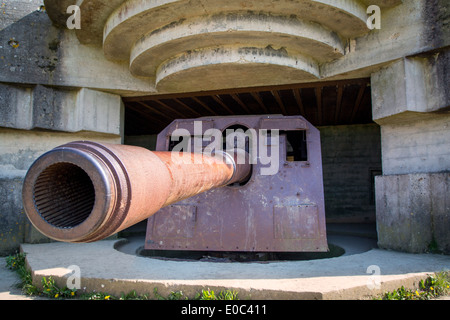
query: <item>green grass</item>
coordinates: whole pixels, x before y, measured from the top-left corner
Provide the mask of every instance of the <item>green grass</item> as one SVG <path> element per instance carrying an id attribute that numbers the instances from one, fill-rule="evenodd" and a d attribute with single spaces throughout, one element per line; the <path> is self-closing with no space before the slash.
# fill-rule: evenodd
<path id="1" fill-rule="evenodd" d="M 19 286 L 24 294 L 31 296 L 43 296 L 52 299 L 69 299 L 92 300 L 152 300 L 151 296 L 146 294 L 140 295 L 133 290 L 127 294 L 123 293 L 119 296 L 115 296 L 108 293 L 97 292 L 79 294 L 76 289 L 61 288 L 56 285 L 55 280 L 51 277 L 43 277 L 41 282 L 42 284 L 42 290 L 33 284 L 31 273 L 26 267 L 25 259 L 26 255 L 22 253 L 17 254 L 6 257 L 6 267 L 11 270 L 16 272 L 19 276 L 20 280 Z M 156 287 L 153 292 L 153 298 L 157 300 L 238 300 L 238 292 L 227 290 L 215 293 L 213 290 L 203 290 L 192 298 L 185 296 L 182 291 L 178 291 L 172 292 L 166 297 L 159 294 Z"/>
<path id="2" fill-rule="evenodd" d="M 421 280 L 419 283 L 419 287 L 415 290 L 407 289 L 402 286 L 402 287 L 391 292 L 387 292 L 382 295 L 379 299 L 384 300 L 427 300 L 434 299 L 440 296 L 450 294 L 450 271 L 443 271 L 428 276 L 425 280 Z"/>
<path id="3" fill-rule="evenodd" d="M 182 291 L 171 292 L 167 298 L 162 297 L 158 292 L 156 287 L 154 293 L 155 297 L 159 300 L 239 300 L 238 296 L 238 292 L 229 290 L 221 291 L 216 293 L 212 290 L 203 290 L 197 294 L 191 299 L 184 295 Z"/>
<path id="4" fill-rule="evenodd" d="M 186 297 L 182 291 L 173 291 L 166 297 L 159 294 L 156 287 L 153 292 L 153 297 L 146 294 L 140 295 L 133 291 L 126 294 L 122 292 L 121 296 L 115 296 L 107 293 L 97 292 L 79 294 L 76 290 L 67 289 L 67 287 L 59 288 L 52 277 L 42 277 L 42 291 L 32 284 L 32 279 L 31 272 L 27 270 L 25 261 L 26 255 L 21 253 L 6 257 L 6 267 L 11 270 L 16 272 L 20 279 L 19 286 L 24 294 L 32 296 L 44 296 L 53 299 L 72 299 L 95 300 L 151 300 L 152 298 L 156 300 L 239 300 L 238 292 L 227 290 L 216 292 L 212 290 L 203 290 L 192 297 Z M 444 271 L 427 276 L 426 280 L 420 280 L 418 289 L 409 289 L 402 287 L 391 292 L 387 292 L 375 299 L 379 300 L 427 300 L 434 299 L 440 296 L 450 294 L 450 271 Z"/>
<path id="5" fill-rule="evenodd" d="M 16 272 L 20 278 L 20 282 L 18 285 L 19 288 L 21 288 L 23 293 L 27 295 L 35 295 L 39 294 L 39 289 L 32 284 L 32 278 L 31 273 L 27 270 L 25 262 L 25 254 L 21 253 L 20 253 L 6 257 L 6 267 L 11 270 Z"/>

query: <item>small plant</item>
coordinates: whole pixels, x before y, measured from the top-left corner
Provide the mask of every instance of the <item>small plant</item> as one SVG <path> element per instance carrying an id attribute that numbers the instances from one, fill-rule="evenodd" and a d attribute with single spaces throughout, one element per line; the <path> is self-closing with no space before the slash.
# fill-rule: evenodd
<path id="1" fill-rule="evenodd" d="M 83 294 L 80 297 L 81 300 L 147 300 L 149 299 L 148 295 L 138 295 L 136 291 L 134 290 L 126 294 L 122 293 L 120 297 L 117 297 L 107 293 L 103 292 L 95 292 Z"/>
<path id="2" fill-rule="evenodd" d="M 393 292 L 388 292 L 384 294 L 383 300 L 415 300 L 416 295 L 415 294 L 412 290 L 406 289 L 405 289 L 403 285 L 401 288 L 391 291 Z M 417 292 L 417 297 L 419 298 L 420 296 Z"/>
<path id="3" fill-rule="evenodd" d="M 114 296 L 107 293 L 100 292 L 96 292 L 78 295 L 76 289 L 63 288 L 59 288 L 52 277 L 43 277 L 41 282 L 42 284 L 42 291 L 32 284 L 32 278 L 31 273 L 26 267 L 26 254 L 22 253 L 17 254 L 6 257 L 6 267 L 11 270 L 16 271 L 21 280 L 19 285 L 22 289 L 23 293 L 29 295 L 43 295 L 53 299 L 67 299 L 76 298 L 86 300 L 149 300 L 149 295 L 138 295 L 136 291 L 132 291 L 127 294 L 122 294 L 120 298 Z M 238 292 L 229 290 L 221 291 L 217 294 L 212 290 L 203 290 L 195 295 L 195 300 L 238 300 Z M 166 298 L 159 294 L 157 288 L 154 288 L 154 295 L 157 300 L 189 300 L 190 298 L 184 295 L 183 291 L 172 291 Z M 437 283 L 437 280 L 433 280 L 430 285 Z M 428 286 L 428 282 L 423 284 Z"/>
<path id="4" fill-rule="evenodd" d="M 149 299 L 148 295 L 144 294 L 145 295 L 138 295 L 136 291 L 134 290 L 126 294 L 122 294 L 120 300 L 147 300 Z"/>
<path id="5" fill-rule="evenodd" d="M 182 291 L 178 291 L 174 292 L 172 291 L 169 295 L 167 299 L 168 300 L 188 300 L 188 297 L 184 296 L 184 295 Z"/>
<path id="6" fill-rule="evenodd" d="M 236 291 L 232 291 L 228 290 L 219 292 L 217 296 L 213 290 L 202 290 L 202 293 L 197 294 L 196 299 L 201 300 L 238 300 L 238 294 Z"/>
<path id="7" fill-rule="evenodd" d="M 89 293 L 81 295 L 80 298 L 82 300 L 117 300 L 117 298 L 116 297 L 106 293 L 100 292 L 91 292 L 93 293 Z"/>
<path id="8" fill-rule="evenodd" d="M 26 253 L 18 253 L 13 255 L 6 257 L 6 267 L 11 270 L 16 272 L 20 279 L 20 283 L 18 285 L 22 290 L 23 293 L 27 295 L 35 295 L 39 294 L 38 288 L 32 284 L 32 278 L 31 273 L 26 267 L 25 261 L 26 257 Z"/>
<path id="9" fill-rule="evenodd" d="M 43 292 L 42 293 L 47 296 L 51 298 L 60 299 L 74 298 L 76 295 L 76 289 L 70 289 L 66 287 L 62 289 L 60 289 L 55 283 L 54 279 L 51 277 L 48 278 L 44 277 L 42 279 Z"/>
<path id="10" fill-rule="evenodd" d="M 198 299 L 201 300 L 218 300 L 213 290 L 202 290 L 202 291 L 201 295 L 199 292 L 198 296 Z"/>
<path id="11" fill-rule="evenodd" d="M 428 292 L 434 297 L 448 294 L 450 291 L 450 271 L 442 272 L 431 275 L 425 280 L 421 280 L 419 284 L 420 289 L 424 291 Z"/>
<path id="12" fill-rule="evenodd" d="M 233 291 L 227 290 L 225 291 L 221 291 L 219 294 L 219 300 L 239 300 L 238 297 L 238 293 L 237 291 Z"/>
<path id="13" fill-rule="evenodd" d="M 10 256 L 6 257 L 6 267 L 11 270 L 18 270 L 20 267 L 25 265 L 25 261 L 26 255 L 23 253 L 17 253 L 17 254 Z"/>
<path id="14" fill-rule="evenodd" d="M 184 296 L 183 292 L 181 291 L 175 291 L 177 292 L 172 291 L 167 298 L 164 297 L 158 293 L 158 289 L 155 287 L 153 291 L 154 293 L 155 298 L 158 300 L 188 300 L 188 297 Z"/>
<path id="15" fill-rule="evenodd" d="M 383 300 L 428 300 L 450 293 L 450 271 L 437 273 L 429 276 L 424 280 L 419 281 L 419 287 L 417 290 L 405 289 L 404 286 L 391 292 L 386 293 L 380 298 Z"/>
<path id="16" fill-rule="evenodd" d="M 154 293 L 154 297 L 155 295 L 156 300 L 165 300 L 165 298 L 161 295 L 158 293 L 158 289 L 155 287 L 153 291 Z"/>
<path id="17" fill-rule="evenodd" d="M 195 297 L 191 300 L 238 300 L 238 294 L 236 291 L 224 290 L 226 291 L 221 291 L 217 294 L 212 290 L 203 290 L 195 295 Z M 182 291 L 173 291 L 169 294 L 167 298 L 166 298 L 159 294 L 157 288 L 154 288 L 154 295 L 157 300 L 189 300 L 191 299 L 184 295 Z"/>

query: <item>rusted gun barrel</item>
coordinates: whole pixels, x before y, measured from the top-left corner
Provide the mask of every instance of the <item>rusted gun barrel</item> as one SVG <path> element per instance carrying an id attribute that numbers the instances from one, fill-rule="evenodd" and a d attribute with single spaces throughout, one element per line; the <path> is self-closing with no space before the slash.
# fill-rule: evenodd
<path id="1" fill-rule="evenodd" d="M 152 152 L 146 149 L 132 146 L 105 144 L 83 141 L 79 141 L 60 146 L 46 153 L 36 160 L 29 170 L 25 178 L 23 188 L 23 201 L 26 214 L 33 225 L 42 233 L 48 237 L 59 241 L 70 242 L 91 242 L 103 239 L 129 227 L 151 216 L 163 207 L 211 189 L 242 181 L 249 177 L 251 170 L 250 164 L 237 164 L 235 153 L 222 152 L 221 157 L 196 153 L 180 154 L 175 155 L 171 152 Z"/>

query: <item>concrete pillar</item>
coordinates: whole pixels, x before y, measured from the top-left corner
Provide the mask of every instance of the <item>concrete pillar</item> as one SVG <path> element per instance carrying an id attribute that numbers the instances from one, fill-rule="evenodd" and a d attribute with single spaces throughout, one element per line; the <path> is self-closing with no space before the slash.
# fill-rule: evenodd
<path id="1" fill-rule="evenodd" d="M 376 178 L 376 204 L 379 247 L 383 248 L 418 253 L 433 250 L 450 253 L 450 115 L 447 109 L 450 105 L 449 78 L 448 69 L 450 57 L 450 51 L 445 49 L 431 54 L 407 58 L 398 61 L 372 75 L 373 118 L 381 127 L 383 175 Z"/>
<path id="2" fill-rule="evenodd" d="M 63 89 L 38 85 L 26 87 L 0 83 L 0 238 L 0 255 L 9 254 L 18 249 L 20 243 L 40 242 L 47 240 L 30 225 L 23 210 L 22 199 L 21 195 L 23 179 L 28 169 L 36 158 L 45 152 L 59 145 L 76 140 L 88 140 L 113 143 L 121 143 L 123 135 L 123 104 L 120 96 L 84 88 L 78 89 Z"/>

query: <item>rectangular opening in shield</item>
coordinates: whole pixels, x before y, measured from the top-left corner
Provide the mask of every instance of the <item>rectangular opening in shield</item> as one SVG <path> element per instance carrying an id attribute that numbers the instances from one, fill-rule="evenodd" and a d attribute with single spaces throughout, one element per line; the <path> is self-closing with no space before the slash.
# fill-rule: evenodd
<path id="1" fill-rule="evenodd" d="M 292 161 L 290 162 L 299 161 L 307 161 L 308 159 L 307 145 L 306 136 L 306 130 L 299 130 L 295 131 L 283 131 L 279 133 L 286 135 L 286 161 Z"/>

